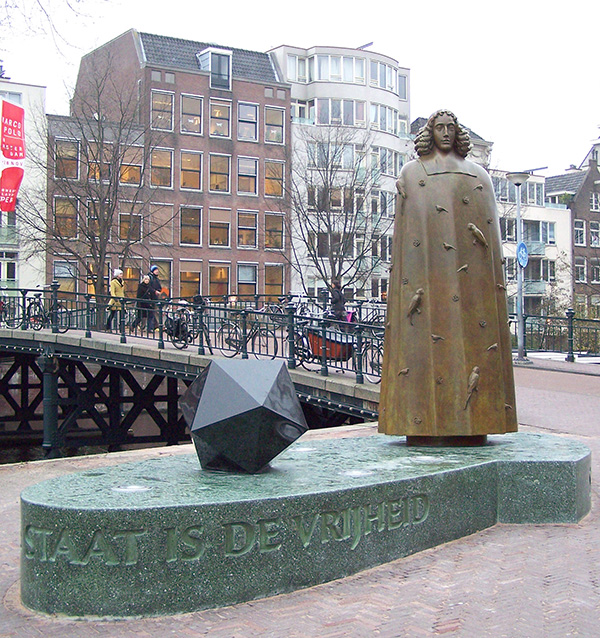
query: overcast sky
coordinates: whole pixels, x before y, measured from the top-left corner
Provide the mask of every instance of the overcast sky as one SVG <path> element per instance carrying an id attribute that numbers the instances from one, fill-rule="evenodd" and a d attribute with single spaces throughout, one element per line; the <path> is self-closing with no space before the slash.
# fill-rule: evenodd
<path id="1" fill-rule="evenodd" d="M 262 51 L 284 44 L 306 47 L 318 45 L 357 47 L 373 41 L 372 50 L 391 56 L 411 71 L 411 119 L 429 114 L 439 108 L 453 109 L 460 121 L 493 144 L 492 167 L 515 171 L 548 166 L 543 175 L 561 174 L 571 164 L 579 165 L 600 131 L 600 2 L 596 0 L 571 0 L 566 3 L 531 0 L 506 0 L 497 3 L 466 0 L 417 2 L 365 1 L 328 2 L 314 0 L 280 3 L 267 0 L 217 2 L 138 0 L 82 0 L 84 16 L 61 11 L 64 0 L 42 0 L 54 16 L 59 32 L 67 42 L 14 28 L 0 39 L 0 54 L 7 75 L 16 81 L 47 86 L 47 112 L 67 114 L 67 95 L 74 82 L 81 55 L 130 29 Z"/>

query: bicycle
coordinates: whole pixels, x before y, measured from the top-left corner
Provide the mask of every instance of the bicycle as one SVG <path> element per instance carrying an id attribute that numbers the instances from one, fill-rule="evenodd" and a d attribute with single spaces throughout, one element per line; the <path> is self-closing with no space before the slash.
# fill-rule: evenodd
<path id="1" fill-rule="evenodd" d="M 204 345 L 208 348 L 210 355 L 214 354 L 211 343 L 210 335 L 208 327 L 197 311 L 192 314 L 187 307 L 180 307 L 166 316 L 165 329 L 173 344 L 178 349 L 185 349 L 192 343 L 202 334 Z"/>
<path id="2" fill-rule="evenodd" d="M 241 327 L 235 321 L 224 321 L 220 327 L 216 335 L 216 346 L 225 357 L 231 358 L 242 352 L 251 343 L 251 352 L 257 358 L 264 356 L 273 359 L 277 356 L 278 348 L 277 338 L 274 330 L 262 325 L 256 320 L 252 320 L 249 329 L 244 338 Z"/>
<path id="3" fill-rule="evenodd" d="M 0 325 L 4 325 L 8 328 L 19 328 L 23 322 L 23 317 L 21 301 L 19 297 L 3 297 L 0 301 Z"/>
<path id="4" fill-rule="evenodd" d="M 53 325 L 54 317 L 56 317 L 56 323 L 59 333 L 66 333 L 70 327 L 71 320 L 70 313 L 62 303 L 58 302 L 54 305 L 51 305 L 47 312 L 41 299 L 42 293 L 35 293 L 33 299 L 27 304 L 26 319 L 27 325 L 37 332 L 44 327 L 49 327 Z"/>

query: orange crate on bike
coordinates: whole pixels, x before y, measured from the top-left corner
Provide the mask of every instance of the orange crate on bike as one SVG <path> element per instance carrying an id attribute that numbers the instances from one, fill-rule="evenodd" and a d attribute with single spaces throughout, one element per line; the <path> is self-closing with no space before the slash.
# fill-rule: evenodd
<path id="1" fill-rule="evenodd" d="M 354 350 L 354 340 L 351 335 L 343 333 L 334 333 L 328 332 L 326 340 L 326 358 L 338 361 L 348 361 L 352 357 Z M 321 356 L 321 350 L 323 341 L 321 332 L 315 329 L 307 328 L 307 335 L 313 355 L 318 358 Z"/>

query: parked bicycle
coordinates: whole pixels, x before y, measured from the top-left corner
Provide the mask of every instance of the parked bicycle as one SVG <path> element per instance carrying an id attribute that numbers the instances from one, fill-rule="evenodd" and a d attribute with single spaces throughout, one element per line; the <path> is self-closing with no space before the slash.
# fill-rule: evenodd
<path id="1" fill-rule="evenodd" d="M 165 330 L 174 345 L 177 349 L 185 349 L 192 343 L 202 334 L 203 343 L 212 356 L 213 352 L 209 330 L 206 324 L 198 306 L 190 308 L 187 304 L 182 303 L 170 310 L 167 314 L 165 321 Z"/>
<path id="2" fill-rule="evenodd" d="M 220 349 L 223 355 L 230 358 L 250 349 L 256 358 L 263 356 L 273 359 L 277 356 L 278 348 L 276 332 L 262 323 L 256 318 L 251 318 L 247 315 L 249 326 L 245 335 L 240 322 L 229 320 L 223 322 L 216 334 L 216 347 Z"/>
<path id="3" fill-rule="evenodd" d="M 70 326 L 71 322 L 70 312 L 61 302 L 57 302 L 46 309 L 41 297 L 43 293 L 34 293 L 33 299 L 30 300 L 27 306 L 26 319 L 28 326 L 37 331 L 43 328 L 52 326 L 55 315 L 56 317 L 56 323 L 59 333 L 63 333 L 67 332 Z"/>
<path id="4" fill-rule="evenodd" d="M 17 328 L 21 326 L 23 322 L 21 299 L 15 296 L 16 297 L 2 297 L 0 300 L 0 326 L 4 326 L 8 328 Z"/>

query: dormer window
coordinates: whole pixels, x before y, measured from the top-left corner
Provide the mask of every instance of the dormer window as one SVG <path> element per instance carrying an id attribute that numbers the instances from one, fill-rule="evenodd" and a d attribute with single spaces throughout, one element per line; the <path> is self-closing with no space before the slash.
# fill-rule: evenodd
<path id="1" fill-rule="evenodd" d="M 232 53 L 229 51 L 209 48 L 197 54 L 200 69 L 204 71 L 210 72 L 210 87 L 218 89 L 231 90 Z"/>

